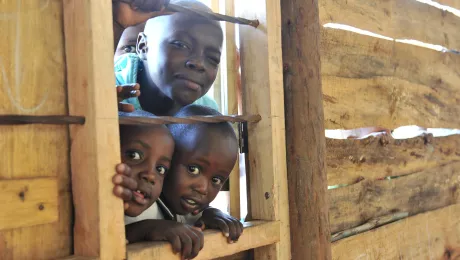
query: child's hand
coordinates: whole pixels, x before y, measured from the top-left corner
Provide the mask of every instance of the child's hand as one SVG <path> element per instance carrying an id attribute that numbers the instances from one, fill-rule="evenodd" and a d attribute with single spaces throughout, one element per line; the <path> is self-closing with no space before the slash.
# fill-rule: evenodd
<path id="1" fill-rule="evenodd" d="M 133 112 L 135 109 L 133 105 L 124 103 L 122 101 L 128 98 L 136 97 L 140 96 L 140 88 L 139 84 L 135 83 L 137 84 L 130 84 L 119 86 L 116 87 L 117 95 L 118 106 L 118 110 L 122 112 Z"/>
<path id="2" fill-rule="evenodd" d="M 150 241 L 168 241 L 171 243 L 174 253 L 181 253 L 183 259 L 191 259 L 197 256 L 199 252 L 204 246 L 204 236 L 202 232 L 199 228 L 184 224 L 173 221 L 163 220 L 150 220 L 147 227 L 148 233 L 145 238 Z"/>
<path id="3" fill-rule="evenodd" d="M 239 238 L 243 232 L 243 226 L 241 222 L 237 219 L 231 216 L 226 214 L 219 210 L 214 208 L 208 208 L 203 211 L 202 216 L 194 225 L 203 229 L 205 228 L 220 229 L 224 235 L 228 238 L 228 242 L 231 243 L 238 241 Z"/>
<path id="4" fill-rule="evenodd" d="M 115 5 L 113 5 L 114 14 L 114 18 L 116 22 L 117 22 L 125 28 L 139 24 L 145 22 L 149 19 L 155 17 L 169 14 L 171 13 L 164 12 L 165 3 L 170 1 L 164 0 L 118 0 L 114 1 Z"/>
<path id="5" fill-rule="evenodd" d="M 134 198 L 135 200 L 139 199 L 133 195 L 132 191 L 137 190 L 138 186 L 137 182 L 132 178 L 131 169 L 128 165 L 121 163 L 116 166 L 116 173 L 112 179 L 114 186 L 113 192 L 115 196 L 121 198 L 124 202 L 124 209 L 127 210 L 130 204 L 126 203 Z"/>

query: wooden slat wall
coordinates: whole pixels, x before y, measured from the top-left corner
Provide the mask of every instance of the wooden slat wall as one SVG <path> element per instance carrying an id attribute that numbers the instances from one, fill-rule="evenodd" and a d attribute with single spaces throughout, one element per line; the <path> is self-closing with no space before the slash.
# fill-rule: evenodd
<path id="1" fill-rule="evenodd" d="M 326 144 L 327 150 L 326 161 L 329 186 L 344 184 L 352 184 L 363 179 L 374 180 L 380 178 L 391 176 L 398 176 L 418 172 L 425 169 L 438 167 L 451 161 L 455 161 L 460 160 L 460 135 L 453 135 L 453 136 L 433 138 L 430 136 L 399 140 L 395 140 L 388 136 L 372 137 L 360 140 L 344 140 L 326 139 Z"/>
<path id="2" fill-rule="evenodd" d="M 428 43 L 440 45 L 452 49 L 460 49 L 460 34 L 457 32 L 460 24 L 460 18 L 449 12 L 445 12 L 433 6 L 413 0 L 390 0 L 386 1 L 350 0 L 319 0 L 321 24 L 332 23 L 336 23 L 348 25 L 396 39 L 412 39 Z M 457 1 L 445 0 L 443 2 L 455 2 Z"/>
<path id="3" fill-rule="evenodd" d="M 449 53 L 443 53 L 429 49 L 368 36 L 346 31 L 326 28 L 322 30 L 322 40 L 321 50 L 325 119 L 326 129 L 347 129 L 372 126 L 380 126 L 392 129 L 400 126 L 413 124 L 428 127 L 457 128 L 460 124 L 460 108 L 458 104 L 460 100 L 460 55 Z"/>
<path id="4" fill-rule="evenodd" d="M 65 68 L 62 13 L 62 1 L 23 1 L 7 0 L 0 3 L 0 33 L 2 37 L 0 52 L 0 114 L 43 115 L 67 115 L 65 81 Z M 57 202 L 59 216 L 53 222 L 55 223 L 5 230 L 0 232 L 0 260 L 19 259 L 52 259 L 70 255 L 72 249 L 71 238 L 71 199 L 69 189 L 69 165 L 68 126 L 20 125 L 22 126 L 0 126 L 0 148 L 2 155 L 0 166 L 0 180 L 7 180 L 48 177 L 57 178 L 59 190 L 55 189 L 55 197 L 59 192 L 59 198 Z M 40 216 L 30 214 L 27 218 L 35 218 Z M 28 200 L 26 192 L 23 199 Z M 8 211 L 14 217 L 14 211 Z M 0 194 L 5 191 L 0 187 Z"/>
<path id="5" fill-rule="evenodd" d="M 460 203 L 460 194 L 456 191 L 460 189 L 460 162 L 453 162 L 435 168 L 431 168 L 409 175 L 390 180 L 367 180 L 346 187 L 329 190 L 330 209 L 329 213 L 331 232 L 334 233 L 358 226 L 373 218 L 388 215 L 397 212 L 407 212 L 412 215 L 435 209 L 457 203 Z"/>
<path id="6" fill-rule="evenodd" d="M 337 260 L 342 259 L 444 259 L 458 259 L 460 255 L 460 204 L 451 206 L 405 219 L 389 225 L 384 226 L 376 230 L 364 233 L 332 243 L 333 259 Z"/>

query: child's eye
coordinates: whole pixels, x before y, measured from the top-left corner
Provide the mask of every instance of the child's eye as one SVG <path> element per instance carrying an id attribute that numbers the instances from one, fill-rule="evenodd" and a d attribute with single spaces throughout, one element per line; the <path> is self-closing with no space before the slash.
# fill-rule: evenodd
<path id="1" fill-rule="evenodd" d="M 188 170 L 190 174 L 195 175 L 196 175 L 200 174 L 200 170 L 199 167 L 195 166 L 188 166 Z"/>
<path id="2" fill-rule="evenodd" d="M 142 160 L 143 156 L 144 155 L 140 152 L 136 151 L 128 151 L 125 153 L 128 158 L 132 160 Z"/>
<path id="3" fill-rule="evenodd" d="M 178 48 L 184 49 L 188 49 L 189 47 L 184 43 L 180 41 L 173 41 L 171 44 Z"/>
<path id="4" fill-rule="evenodd" d="M 129 45 L 123 47 L 123 51 L 127 53 L 132 53 L 136 52 L 136 50 L 135 46 Z"/>
<path id="5" fill-rule="evenodd" d="M 212 180 L 213 183 L 217 185 L 221 185 L 223 182 L 223 180 L 221 178 L 217 177 L 213 177 Z"/>
<path id="6" fill-rule="evenodd" d="M 163 166 L 159 166 L 157 167 L 156 168 L 157 172 L 162 175 L 166 174 L 167 170 L 168 169 Z"/>
<path id="7" fill-rule="evenodd" d="M 216 65 L 220 64 L 220 59 L 213 57 L 209 57 L 209 59 L 211 62 L 212 63 Z"/>

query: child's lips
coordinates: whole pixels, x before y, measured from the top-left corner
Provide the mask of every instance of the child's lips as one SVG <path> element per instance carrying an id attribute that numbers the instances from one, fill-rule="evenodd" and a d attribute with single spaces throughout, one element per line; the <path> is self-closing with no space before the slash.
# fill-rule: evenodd
<path id="1" fill-rule="evenodd" d="M 189 198 L 181 198 L 181 204 L 183 208 L 190 212 L 194 212 L 192 211 L 199 209 L 201 204 L 197 200 Z"/>
<path id="2" fill-rule="evenodd" d="M 148 194 L 140 190 L 137 190 L 132 192 L 134 197 L 134 201 L 142 205 L 144 205 L 148 203 L 148 198 L 149 198 Z"/>

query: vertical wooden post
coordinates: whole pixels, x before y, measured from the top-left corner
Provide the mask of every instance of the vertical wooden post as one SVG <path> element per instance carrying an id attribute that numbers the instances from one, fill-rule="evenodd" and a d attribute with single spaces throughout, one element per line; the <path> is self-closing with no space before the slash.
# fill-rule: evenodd
<path id="1" fill-rule="evenodd" d="M 252 19 L 258 19 L 260 23 L 258 28 L 247 26 L 239 26 L 241 60 L 243 103 L 243 110 L 245 114 L 261 114 L 262 120 L 258 123 L 249 125 L 248 165 L 250 174 L 250 214 L 253 219 L 270 220 L 277 220 L 281 222 L 280 229 L 280 243 L 255 249 L 255 258 L 263 260 L 273 259 L 284 260 L 290 259 L 289 210 L 288 211 L 286 156 L 282 63 L 281 40 L 281 20 L 280 1 L 250 0 L 252 1 L 236 0 L 235 15 Z"/>
<path id="2" fill-rule="evenodd" d="M 327 181 L 325 167 L 325 136 L 320 67 L 320 55 L 319 51 L 320 37 L 319 12 L 317 0 L 293 0 L 289 1 L 282 1 L 281 7 L 282 13 L 282 29 L 284 70 L 285 102 L 286 116 L 288 181 L 291 230 L 292 260 L 304 260 L 331 259 L 330 236 L 328 214 Z"/>
<path id="3" fill-rule="evenodd" d="M 238 90 L 237 83 L 239 75 L 237 69 L 238 69 L 236 56 L 237 54 L 235 39 L 235 25 L 230 23 L 225 24 L 226 58 L 225 57 L 226 65 L 226 78 L 227 100 L 227 110 L 228 114 L 238 114 Z M 230 176 L 229 184 L 230 186 L 230 214 L 239 219 L 240 217 L 240 184 L 239 157 Z M 234 16 L 235 11 L 234 2 L 233 0 L 225 0 L 225 14 L 227 15 Z M 235 130 L 238 135 L 237 124 L 235 124 Z"/>
<path id="4" fill-rule="evenodd" d="M 75 256 L 97 256 L 101 259 L 126 259 L 122 201 L 115 198 L 112 193 L 113 186 L 111 181 L 116 165 L 120 160 L 118 125 L 118 117 L 116 103 L 115 81 L 113 69 L 113 48 L 112 21 L 111 0 L 64 0 L 64 15 L 68 92 L 69 111 L 71 115 L 85 116 L 86 120 L 84 126 L 71 126 L 71 159 L 72 187 L 75 210 L 74 243 Z"/>
<path id="5" fill-rule="evenodd" d="M 223 112 L 222 99 L 221 95 L 222 89 L 222 68 L 219 68 L 216 78 L 213 84 L 213 97 L 217 104 L 220 112 Z M 220 12 L 220 0 L 211 0 L 210 3 L 210 7 L 213 12 L 218 13 Z"/>

